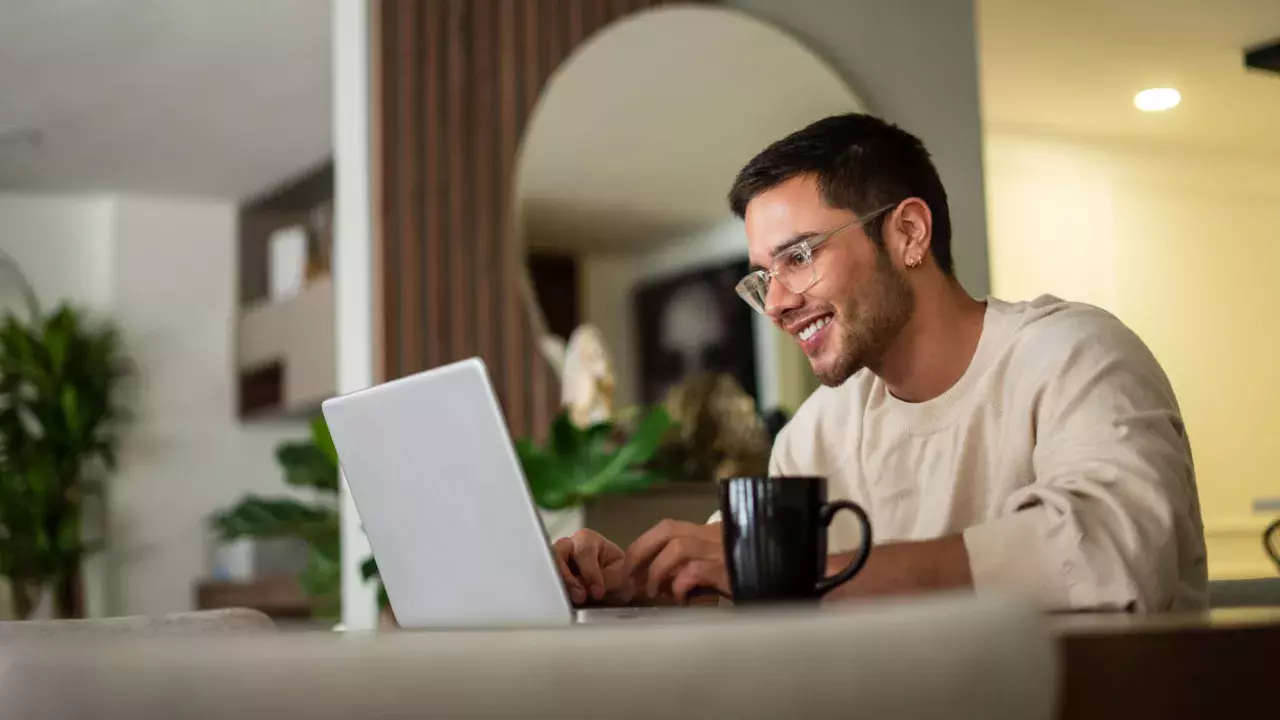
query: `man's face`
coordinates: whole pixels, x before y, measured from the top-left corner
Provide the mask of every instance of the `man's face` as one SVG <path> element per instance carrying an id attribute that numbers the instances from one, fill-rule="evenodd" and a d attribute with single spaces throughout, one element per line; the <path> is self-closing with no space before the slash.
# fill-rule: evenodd
<path id="1" fill-rule="evenodd" d="M 863 367 L 876 365 L 913 314 L 914 297 L 901 270 L 894 265 L 888 253 L 871 240 L 857 223 L 831 237 L 814 250 L 813 265 L 819 279 L 804 293 L 793 293 L 775 278 L 769 285 L 767 311 L 774 324 L 794 337 L 807 356 L 818 379 L 826 386 L 838 386 Z M 853 212 L 829 207 L 823 201 L 815 178 L 801 175 L 753 198 L 746 208 L 745 218 L 751 264 L 766 268 L 772 268 L 776 252 L 799 236 L 821 236 L 856 219 Z M 871 220 L 881 224 L 893 211 Z"/>

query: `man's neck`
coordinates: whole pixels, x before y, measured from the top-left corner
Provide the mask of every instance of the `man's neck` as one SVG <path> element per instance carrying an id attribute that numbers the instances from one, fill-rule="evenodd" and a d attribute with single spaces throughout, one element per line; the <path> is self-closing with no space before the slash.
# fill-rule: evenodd
<path id="1" fill-rule="evenodd" d="M 897 398 L 907 402 L 922 402 L 938 397 L 958 382 L 972 361 L 982 334 L 985 311 L 985 304 L 969 296 L 956 280 L 949 279 L 944 283 L 930 283 L 928 287 L 916 289 L 916 302 L 914 315 L 877 366 L 870 369 L 884 380 L 889 391 Z"/>

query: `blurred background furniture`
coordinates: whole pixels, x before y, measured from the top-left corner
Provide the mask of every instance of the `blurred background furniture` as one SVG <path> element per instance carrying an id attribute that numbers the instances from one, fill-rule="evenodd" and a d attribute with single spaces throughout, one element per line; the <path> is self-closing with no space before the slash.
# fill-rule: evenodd
<path id="1" fill-rule="evenodd" d="M 223 580 L 203 580 L 197 582 L 194 590 L 196 608 L 200 611 L 226 611 L 236 608 L 248 609 L 260 613 L 274 622 L 290 622 L 310 619 L 312 612 L 311 602 L 296 577 L 279 577 L 245 581 Z"/>

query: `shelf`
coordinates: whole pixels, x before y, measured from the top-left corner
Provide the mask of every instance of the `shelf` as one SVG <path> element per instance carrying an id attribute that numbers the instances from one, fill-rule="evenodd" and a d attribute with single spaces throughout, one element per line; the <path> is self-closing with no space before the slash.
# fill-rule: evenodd
<path id="1" fill-rule="evenodd" d="M 246 608 L 259 611 L 274 619 L 289 618 L 310 618 L 312 610 L 309 599 L 295 578 L 283 577 L 247 582 L 204 580 L 197 583 L 195 589 L 197 610 Z"/>
<path id="2" fill-rule="evenodd" d="M 239 269 L 237 281 L 240 309 L 236 330 L 237 411 L 241 420 L 292 419 L 317 414 L 321 402 L 336 393 L 335 303 L 329 263 L 332 256 L 332 206 L 334 194 L 334 165 L 330 158 L 241 203 L 239 215 Z M 294 297 L 273 301 L 270 285 L 272 236 L 282 229 L 302 227 L 306 235 L 305 273 L 313 276 Z"/>
<path id="3" fill-rule="evenodd" d="M 336 353 L 333 282 L 330 278 L 315 280 L 292 298 L 277 303 L 259 302 L 245 309 L 239 317 L 237 363 L 239 382 L 239 411 L 242 418 L 299 416 L 318 411 L 320 402 L 336 394 Z"/>

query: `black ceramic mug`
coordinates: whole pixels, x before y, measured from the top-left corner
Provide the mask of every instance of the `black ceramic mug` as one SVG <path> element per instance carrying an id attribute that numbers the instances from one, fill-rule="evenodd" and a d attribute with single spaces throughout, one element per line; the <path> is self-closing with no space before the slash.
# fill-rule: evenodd
<path id="1" fill-rule="evenodd" d="M 735 604 L 815 600 L 852 578 L 861 570 L 871 552 L 872 536 L 869 518 L 860 506 L 848 500 L 827 501 L 826 479 L 821 477 L 737 477 L 721 480 L 720 504 L 726 564 Z M 843 508 L 858 516 L 862 532 L 860 549 L 849 565 L 833 576 L 826 576 L 828 528 L 835 514 Z"/>

